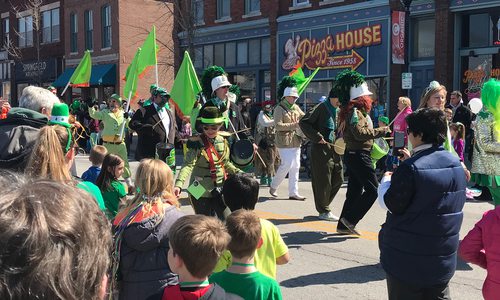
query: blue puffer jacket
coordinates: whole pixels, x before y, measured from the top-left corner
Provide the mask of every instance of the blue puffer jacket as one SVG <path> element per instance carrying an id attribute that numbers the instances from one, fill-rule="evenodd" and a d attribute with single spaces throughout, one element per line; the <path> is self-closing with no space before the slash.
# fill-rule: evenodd
<path id="1" fill-rule="evenodd" d="M 379 245 L 381 253 L 381 263 L 385 271 L 390 275 L 404 282 L 420 287 L 425 287 L 441 284 L 446 284 L 453 276 L 456 268 L 457 250 L 459 243 L 459 232 L 464 217 L 462 211 L 465 201 L 466 178 L 462 167 L 458 158 L 441 147 L 434 147 L 418 152 L 412 157 L 403 162 L 393 175 L 391 185 L 384 198 L 386 204 L 391 210 L 390 203 L 394 208 L 400 203 L 409 200 L 408 205 L 396 213 L 387 213 L 386 223 L 382 227 L 379 236 Z"/>

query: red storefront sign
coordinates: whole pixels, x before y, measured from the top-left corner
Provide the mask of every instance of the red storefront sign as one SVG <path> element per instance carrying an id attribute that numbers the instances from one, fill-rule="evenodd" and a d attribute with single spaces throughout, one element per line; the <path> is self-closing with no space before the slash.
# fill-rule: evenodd
<path id="1" fill-rule="evenodd" d="M 393 11 L 392 14 L 392 62 L 395 64 L 405 64 L 405 12 L 397 11 Z"/>

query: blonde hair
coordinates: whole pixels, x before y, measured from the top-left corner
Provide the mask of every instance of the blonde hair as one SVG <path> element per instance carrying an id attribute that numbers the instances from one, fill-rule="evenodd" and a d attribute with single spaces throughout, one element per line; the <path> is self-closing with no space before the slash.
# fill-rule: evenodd
<path id="1" fill-rule="evenodd" d="M 70 135 L 68 133 L 68 129 L 59 125 L 54 125 L 50 126 L 45 126 L 39 130 L 39 134 L 28 162 L 25 173 L 33 177 L 40 178 L 51 179 L 57 181 L 71 181 L 72 177 L 67 166 L 67 159 L 64 151 L 67 146 Z M 69 141 L 71 144 L 74 141 Z"/>
<path id="2" fill-rule="evenodd" d="M 399 97 L 398 101 L 399 101 L 406 107 L 411 107 L 411 102 L 410 98 L 402 96 L 403 97 Z"/>
<path id="3" fill-rule="evenodd" d="M 447 93 L 446 86 L 442 85 L 435 81 L 432 81 L 428 87 L 423 91 L 421 98 L 420 103 L 418 108 L 427 108 L 427 105 L 429 100 L 432 95 L 439 92 L 444 91 L 446 98 Z"/>
<path id="4" fill-rule="evenodd" d="M 90 152 L 89 157 L 90 162 L 94 165 L 102 165 L 104 158 L 105 157 L 107 153 L 107 149 L 103 146 L 101 145 L 97 145 L 93 147 Z"/>
<path id="5" fill-rule="evenodd" d="M 156 159 L 142 159 L 137 169 L 135 180 L 135 185 L 139 190 L 136 195 L 127 206 L 126 210 L 129 210 L 142 202 L 143 206 L 146 211 L 151 211 L 154 205 L 158 205 L 160 213 L 158 220 L 162 220 L 164 213 L 164 199 L 168 200 L 169 203 L 175 206 L 179 206 L 173 191 L 173 174 L 169 166 L 163 161 Z"/>
<path id="6" fill-rule="evenodd" d="M 211 274 L 223 252 L 229 243 L 230 237 L 225 227 L 219 219 L 202 215 L 188 215 L 180 218 L 173 224 L 169 231 L 169 241 L 174 255 L 178 255 L 183 261 L 189 273 L 196 278 L 203 278 Z"/>

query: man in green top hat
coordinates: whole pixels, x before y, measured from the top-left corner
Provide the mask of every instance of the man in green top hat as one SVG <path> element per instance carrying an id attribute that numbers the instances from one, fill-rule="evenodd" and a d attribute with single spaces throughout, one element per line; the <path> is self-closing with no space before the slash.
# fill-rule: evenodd
<path id="1" fill-rule="evenodd" d="M 152 104 L 154 101 L 154 94 L 157 88 L 159 87 L 155 84 L 151 84 L 150 87 L 150 91 L 151 97 L 143 102 L 142 107 L 145 107 Z"/>
<path id="2" fill-rule="evenodd" d="M 129 189 L 129 193 L 133 192 L 132 182 L 130 178 L 131 174 L 129 166 L 126 145 L 124 141 L 124 126 L 127 126 L 128 120 L 122 109 L 122 98 L 117 93 L 110 96 L 108 103 L 108 108 L 99 111 L 97 105 L 89 108 L 89 114 L 91 118 L 102 121 L 104 128 L 102 134 L 103 144 L 109 152 L 118 155 L 125 162 L 125 167 L 123 177 Z"/>
<path id="3" fill-rule="evenodd" d="M 335 151 L 333 144 L 336 138 L 337 118 L 340 103 L 333 91 L 330 91 L 329 97 L 324 101 L 319 103 L 302 118 L 299 123 L 301 129 L 305 136 L 312 142 L 311 155 L 311 180 L 316 209 L 319 214 L 319 219 L 329 221 L 337 221 L 340 219 L 331 212 L 330 205 L 340 188 L 343 182 L 343 168 L 341 158 Z"/>
<path id="4" fill-rule="evenodd" d="M 170 96 L 166 90 L 158 87 L 153 91 L 152 104 L 147 106 L 143 106 L 134 113 L 129 125 L 130 129 L 136 131 L 138 135 L 138 143 L 135 156 L 136 160 L 140 160 L 144 158 L 155 158 L 156 154 L 156 148 L 158 143 L 167 144 L 174 144 L 176 132 L 176 121 L 169 105 Z"/>

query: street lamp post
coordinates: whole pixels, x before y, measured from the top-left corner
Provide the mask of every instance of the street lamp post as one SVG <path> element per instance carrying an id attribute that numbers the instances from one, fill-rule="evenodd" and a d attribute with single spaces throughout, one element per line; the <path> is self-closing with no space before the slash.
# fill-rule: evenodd
<path id="1" fill-rule="evenodd" d="M 404 30 L 405 34 L 404 41 L 405 50 L 404 53 L 405 57 L 404 72 L 408 73 L 409 71 L 409 63 L 410 59 L 409 54 L 409 34 L 410 12 L 410 8 L 412 1 L 413 0 L 400 0 L 401 4 L 404 6 L 405 10 L 405 19 Z M 409 96 L 410 92 L 410 88 L 407 91 L 407 96 Z"/>

